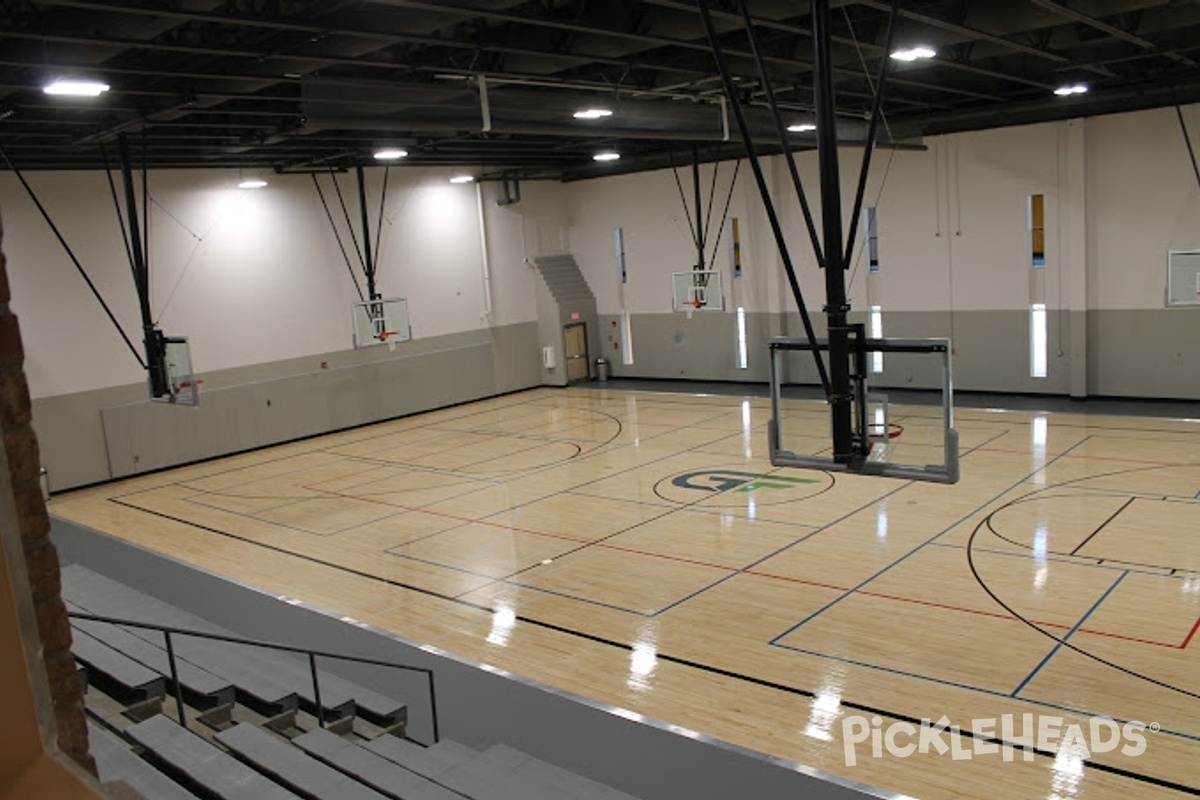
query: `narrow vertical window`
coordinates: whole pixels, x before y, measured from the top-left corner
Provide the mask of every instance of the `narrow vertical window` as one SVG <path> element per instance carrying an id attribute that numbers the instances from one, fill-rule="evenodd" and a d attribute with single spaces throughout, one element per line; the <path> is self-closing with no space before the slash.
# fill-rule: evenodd
<path id="1" fill-rule="evenodd" d="M 877 207 L 866 207 L 865 212 L 865 221 L 867 254 L 868 258 L 869 274 L 874 274 L 880 272 L 880 265 L 878 247 Z"/>
<path id="2" fill-rule="evenodd" d="M 623 228 L 617 227 L 614 231 L 614 252 L 617 269 L 617 283 L 621 285 L 627 284 L 626 261 L 623 237 Z"/>
<path id="3" fill-rule="evenodd" d="M 1031 270 L 1030 279 L 1030 376 L 1034 378 L 1047 378 L 1048 362 L 1047 312 L 1044 294 L 1044 271 L 1046 264 L 1045 220 L 1044 213 L 1044 195 L 1036 194 L 1029 197 L 1030 263 Z"/>
<path id="4" fill-rule="evenodd" d="M 1036 378 L 1045 378 L 1047 374 L 1047 362 L 1048 352 L 1046 306 L 1042 303 L 1036 303 L 1031 306 L 1030 317 L 1030 376 Z"/>
<path id="5" fill-rule="evenodd" d="M 627 310 L 622 310 L 622 334 L 621 338 L 622 348 L 622 360 L 624 365 L 632 365 L 634 362 L 634 355 L 632 339 L 632 335 L 631 316 Z"/>
<path id="6" fill-rule="evenodd" d="M 876 339 L 883 339 L 882 311 L 881 306 L 877 305 L 872 305 L 870 312 L 870 337 Z M 876 351 L 871 353 L 871 373 L 883 373 L 883 353 Z"/>
<path id="7" fill-rule="evenodd" d="M 1044 267 L 1046 262 L 1044 212 L 1044 195 L 1037 194 L 1030 197 L 1029 204 L 1030 235 L 1031 245 L 1031 267 L 1036 268 Z"/>
<path id="8" fill-rule="evenodd" d="M 747 339 L 746 336 L 746 317 L 744 307 L 738 307 L 736 315 L 737 325 L 737 368 L 742 369 L 748 369 Z"/>
<path id="9" fill-rule="evenodd" d="M 630 314 L 626 306 L 625 295 L 625 286 L 628 281 L 624 243 L 623 228 L 619 227 L 614 229 L 614 253 L 617 270 L 617 284 L 618 297 L 621 308 L 621 325 L 620 338 L 622 362 L 625 366 L 634 364 Z"/>

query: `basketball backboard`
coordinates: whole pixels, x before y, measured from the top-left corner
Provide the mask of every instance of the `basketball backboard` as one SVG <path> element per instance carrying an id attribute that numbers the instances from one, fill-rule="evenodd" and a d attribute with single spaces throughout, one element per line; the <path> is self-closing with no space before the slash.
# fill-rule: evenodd
<path id="1" fill-rule="evenodd" d="M 1200 305 L 1200 251 L 1172 251 L 1168 253 L 1167 306 Z"/>
<path id="2" fill-rule="evenodd" d="M 405 341 L 411 338 L 406 298 L 388 298 L 354 303 L 352 308 L 354 331 L 354 346 L 357 348 Z"/>
<path id="3" fill-rule="evenodd" d="M 724 298 L 722 286 L 722 274 L 718 271 L 692 270 L 684 272 L 675 272 L 672 277 L 673 297 L 673 309 L 677 312 L 712 311 L 724 311 Z"/>
<path id="4" fill-rule="evenodd" d="M 197 406 L 199 401 L 199 381 L 193 373 L 188 340 L 182 337 L 162 337 L 161 341 L 163 350 L 162 371 L 164 376 L 163 393 L 156 395 L 152 380 L 150 387 L 151 400 L 186 406 Z"/>
<path id="5" fill-rule="evenodd" d="M 829 404 L 813 399 L 808 375 L 812 360 L 808 339 L 777 338 L 770 341 L 772 418 L 769 428 L 771 464 L 954 484 L 958 479 L 958 432 L 954 429 L 950 345 L 946 339 L 864 339 L 862 358 L 856 360 L 855 383 L 861 378 L 861 398 L 856 389 L 854 426 L 859 452 L 836 458 L 831 452 L 831 417 Z M 886 356 L 879 373 L 868 372 L 872 352 Z M 828 349 L 828 343 L 819 339 L 816 346 L 824 354 Z M 903 404 L 896 404 L 896 395 L 903 396 Z M 880 389 L 895 390 L 883 395 Z"/>

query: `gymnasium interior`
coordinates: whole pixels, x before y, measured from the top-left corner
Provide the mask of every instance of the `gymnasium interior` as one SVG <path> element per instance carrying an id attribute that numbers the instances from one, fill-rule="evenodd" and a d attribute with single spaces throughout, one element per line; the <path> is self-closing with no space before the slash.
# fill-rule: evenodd
<path id="1" fill-rule="evenodd" d="M 437 800 L 508 798 L 1169 798 L 1200 792 L 1200 166 L 1200 4 L 1175 0 L 694 0 L 13 0 L 0 5 L 0 418 L 6 467 L 0 470 L 0 665 L 7 704 L 0 798 L 263 798 Z"/>

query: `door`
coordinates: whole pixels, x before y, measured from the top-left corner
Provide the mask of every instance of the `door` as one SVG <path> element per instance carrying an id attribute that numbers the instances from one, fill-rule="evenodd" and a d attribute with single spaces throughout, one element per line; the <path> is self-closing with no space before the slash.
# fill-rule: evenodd
<path id="1" fill-rule="evenodd" d="M 589 372 L 586 327 L 585 323 L 574 323 L 564 327 L 564 340 L 568 383 L 589 379 Z"/>

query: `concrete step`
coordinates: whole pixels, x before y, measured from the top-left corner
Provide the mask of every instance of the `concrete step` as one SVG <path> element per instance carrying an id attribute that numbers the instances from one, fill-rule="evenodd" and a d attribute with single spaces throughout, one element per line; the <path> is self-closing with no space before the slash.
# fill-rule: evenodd
<path id="1" fill-rule="evenodd" d="M 348 740 L 322 729 L 316 729 L 294 739 L 292 743 L 323 762 L 392 797 L 402 800 L 461 800 L 464 796 Z"/>
<path id="2" fill-rule="evenodd" d="M 221 800 L 299 800 L 297 795 L 265 777 L 214 745 L 161 715 L 157 715 L 126 729 L 126 734 L 152 754 L 153 758 L 183 782 L 199 787 L 203 793 Z"/>

